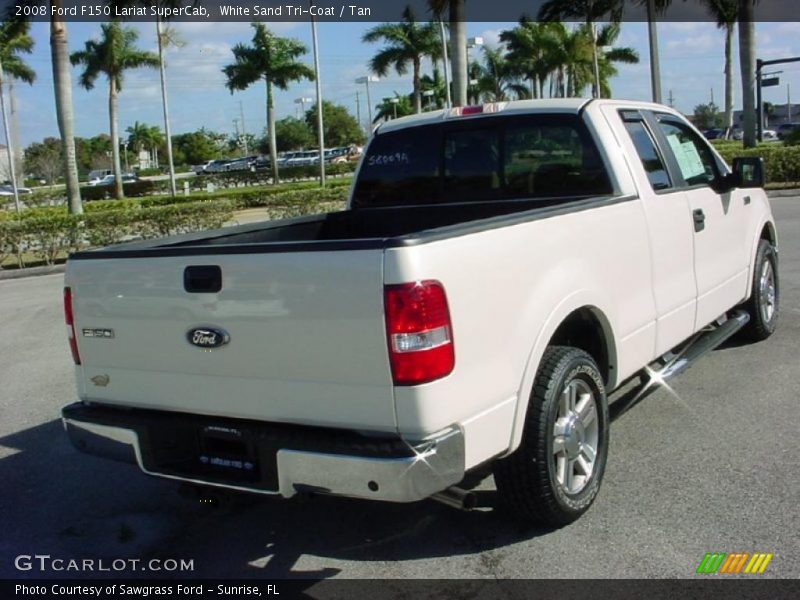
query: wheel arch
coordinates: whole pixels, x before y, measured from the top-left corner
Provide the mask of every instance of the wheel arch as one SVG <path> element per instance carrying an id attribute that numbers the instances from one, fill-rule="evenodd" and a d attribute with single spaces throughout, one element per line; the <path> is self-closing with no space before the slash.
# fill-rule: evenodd
<path id="1" fill-rule="evenodd" d="M 616 385 L 618 360 L 615 334 L 608 312 L 600 307 L 604 304 L 581 294 L 565 301 L 553 311 L 537 335 L 531 348 L 518 392 L 517 405 L 508 453 L 513 452 L 520 444 L 530 397 L 541 359 L 548 346 L 555 345 L 567 345 L 577 347 L 589 353 L 597 362 L 607 389 L 612 389 Z"/>
<path id="2" fill-rule="evenodd" d="M 778 249 L 778 241 L 776 228 L 774 222 L 769 219 L 765 219 L 756 230 L 759 234 L 754 237 L 750 251 L 748 270 L 748 285 L 745 300 L 746 302 L 751 297 L 752 287 L 749 283 L 753 281 L 755 265 L 759 244 L 763 240 L 768 241 L 775 249 L 777 255 Z"/>

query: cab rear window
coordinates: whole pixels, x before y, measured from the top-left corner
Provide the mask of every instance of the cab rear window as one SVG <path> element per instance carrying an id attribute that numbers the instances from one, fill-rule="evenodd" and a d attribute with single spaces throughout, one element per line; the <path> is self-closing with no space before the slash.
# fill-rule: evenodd
<path id="1" fill-rule="evenodd" d="M 363 160 L 353 199 L 353 207 L 393 206 L 559 197 L 578 198 L 612 193 L 610 182 L 596 146 L 579 118 L 574 115 L 538 115 L 527 117 L 495 117 L 426 125 L 375 135 Z"/>

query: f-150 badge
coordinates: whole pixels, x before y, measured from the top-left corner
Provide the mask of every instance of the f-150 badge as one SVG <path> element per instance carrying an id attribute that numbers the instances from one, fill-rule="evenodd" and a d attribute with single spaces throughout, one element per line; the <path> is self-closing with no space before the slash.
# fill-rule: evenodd
<path id="1" fill-rule="evenodd" d="M 190 329 L 187 335 L 187 340 L 193 345 L 205 349 L 210 349 L 217 348 L 226 344 L 230 341 L 230 336 L 225 330 L 209 327 Z"/>

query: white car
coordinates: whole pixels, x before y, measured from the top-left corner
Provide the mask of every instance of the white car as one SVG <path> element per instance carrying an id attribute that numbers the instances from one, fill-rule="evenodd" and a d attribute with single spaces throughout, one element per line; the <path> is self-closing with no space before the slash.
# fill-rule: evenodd
<path id="1" fill-rule="evenodd" d="M 552 99 L 500 103 L 429 112 L 380 124 L 368 142 L 346 211 L 133 243 L 73 254 L 65 271 L 65 311 L 80 400 L 61 412 L 69 438 L 83 452 L 129 460 L 149 475 L 266 495 L 328 494 L 394 502 L 413 502 L 429 497 L 463 507 L 474 506 L 475 496 L 459 485 L 467 476 L 493 473 L 501 503 L 514 518 L 557 527 L 587 512 L 600 489 L 609 449 L 609 393 L 631 382 L 626 408 L 735 333 L 763 341 L 775 331 L 779 309 L 777 240 L 760 158 L 740 158 L 730 168 L 702 135 L 675 110 L 656 104 L 617 100 Z M 644 447 L 642 461 L 657 464 L 660 458 Z"/>

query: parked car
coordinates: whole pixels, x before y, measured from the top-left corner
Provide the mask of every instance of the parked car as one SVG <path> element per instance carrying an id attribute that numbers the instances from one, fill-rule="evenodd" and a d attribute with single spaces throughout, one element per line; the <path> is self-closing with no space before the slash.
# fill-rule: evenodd
<path id="1" fill-rule="evenodd" d="M 113 175 L 113 169 L 97 169 L 89 172 L 87 176 L 87 184 L 90 186 L 95 186 L 99 184 L 105 177 L 109 175 Z"/>
<path id="2" fill-rule="evenodd" d="M 149 475 L 266 495 L 326 494 L 395 502 L 412 502 L 431 497 L 453 506 L 474 507 L 475 496 L 458 484 L 493 474 L 501 506 L 518 519 L 560 527 L 587 512 L 600 490 L 609 450 L 609 393 L 630 383 L 636 401 L 738 331 L 752 340 L 766 340 L 776 329 L 779 311 L 776 229 L 766 192 L 761 158 L 736 158 L 731 169 L 703 136 L 676 110 L 648 102 L 571 99 L 520 101 L 423 113 L 382 123 L 373 133 L 344 211 L 120 245 L 73 254 L 66 265 L 64 306 L 80 401 L 62 409 L 64 428 L 77 450 L 132 462 Z M 643 448 L 640 462 L 617 469 L 647 469 L 663 460 L 657 449 Z M 725 373 L 716 373 L 717 396 L 724 399 Z"/>
<path id="3" fill-rule="evenodd" d="M 193 165 L 192 169 L 195 174 L 198 175 L 205 173 L 207 169 L 211 164 L 215 162 L 214 160 L 209 160 L 194 166 Z"/>
<path id="4" fill-rule="evenodd" d="M 204 173 L 208 173 L 210 174 L 215 173 L 219 173 L 223 172 L 227 170 L 227 166 L 230 161 L 226 159 L 218 159 L 210 162 L 205 168 Z"/>
<path id="5" fill-rule="evenodd" d="M 3 184 L 0 188 L 0 196 L 14 196 L 13 186 L 9 184 Z M 17 190 L 18 194 L 32 194 L 32 189 L 25 187 L 18 187 Z"/>
<path id="6" fill-rule="evenodd" d="M 112 174 L 110 174 L 101 179 L 95 186 L 109 186 L 114 185 L 115 181 L 115 176 Z M 133 173 L 123 173 L 122 176 L 122 183 L 133 183 L 139 181 L 139 177 Z"/>
<path id="7" fill-rule="evenodd" d="M 238 171 L 251 171 L 255 170 L 255 165 L 258 157 L 254 155 L 229 160 L 225 166 L 224 170 L 227 172 Z"/>
<path id="8" fill-rule="evenodd" d="M 784 123 L 778 126 L 775 131 L 777 138 L 782 140 L 789 135 L 798 129 L 800 129 L 800 123 L 796 122 L 791 122 L 789 123 Z"/>
<path id="9" fill-rule="evenodd" d="M 723 129 L 713 128 L 715 129 L 706 129 L 703 133 L 707 140 L 724 139 L 726 131 Z"/>

